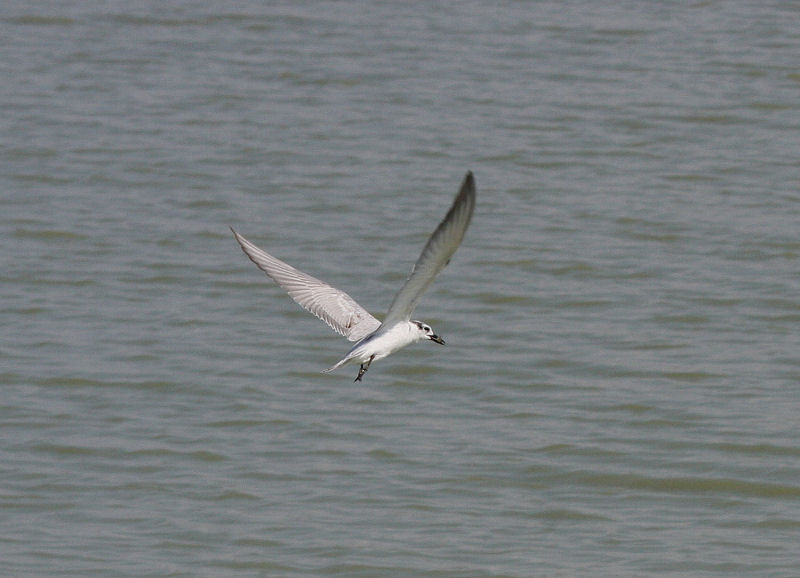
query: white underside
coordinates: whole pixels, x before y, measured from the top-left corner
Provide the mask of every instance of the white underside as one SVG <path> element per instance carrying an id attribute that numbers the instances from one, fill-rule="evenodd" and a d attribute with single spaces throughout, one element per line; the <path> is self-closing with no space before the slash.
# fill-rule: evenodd
<path id="1" fill-rule="evenodd" d="M 358 362 L 362 364 L 381 359 L 421 339 L 422 335 L 417 325 L 409 321 L 404 321 L 394 325 L 391 329 L 384 331 L 380 329 L 375 333 L 366 337 L 355 345 L 345 357 L 336 364 L 324 371 L 329 372 L 351 362 Z"/>

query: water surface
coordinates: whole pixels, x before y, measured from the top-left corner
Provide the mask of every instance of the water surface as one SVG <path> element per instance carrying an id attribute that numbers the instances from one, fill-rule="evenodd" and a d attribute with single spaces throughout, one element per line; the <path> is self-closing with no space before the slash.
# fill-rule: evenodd
<path id="1" fill-rule="evenodd" d="M 352 2 L 243 4 L 207 7 L 183 1 L 102 4 L 6 2 L 0 10 L 0 103 L 2 292 L 0 360 L 0 548 L 5 575 L 279 575 L 283 576 L 786 575 L 796 574 L 800 507 L 800 331 L 800 197 L 797 173 L 800 38 L 794 4 L 593 2 L 409 3 L 373 6 Z M 416 312 L 449 342 L 446 348 L 418 344 L 372 366 L 363 384 L 353 384 L 354 371 L 320 374 L 346 352 L 349 345 L 295 305 L 244 257 L 229 232 L 230 225 L 286 261 L 349 292 L 373 313 L 382 315 L 468 169 L 475 171 L 479 192 L 476 216 L 461 249 Z"/>

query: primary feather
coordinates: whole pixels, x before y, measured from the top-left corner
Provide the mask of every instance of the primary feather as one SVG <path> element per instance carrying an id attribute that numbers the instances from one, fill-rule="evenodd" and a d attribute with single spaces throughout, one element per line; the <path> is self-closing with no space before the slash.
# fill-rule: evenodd
<path id="1" fill-rule="evenodd" d="M 461 243 L 472 217 L 475 205 L 476 192 L 474 178 L 472 172 L 468 172 L 452 205 L 448 212 L 432 234 L 412 269 L 410 276 L 395 297 L 384 320 L 384 325 L 390 326 L 397 322 L 409 320 L 419 300 L 441 270 L 448 264 L 450 259 Z"/>
<path id="2" fill-rule="evenodd" d="M 322 320 L 334 330 L 351 341 L 358 341 L 374 331 L 380 326 L 380 322 L 346 293 L 327 284 L 314 277 L 296 269 L 259 248 L 231 228 L 244 253 L 263 271 L 288 293 L 296 303 Z"/>

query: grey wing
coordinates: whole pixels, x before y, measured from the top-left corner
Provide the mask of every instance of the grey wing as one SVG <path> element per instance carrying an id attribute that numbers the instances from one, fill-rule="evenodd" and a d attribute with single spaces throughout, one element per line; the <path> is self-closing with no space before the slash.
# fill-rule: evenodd
<path id="1" fill-rule="evenodd" d="M 461 243 L 472 217 L 476 200 L 476 191 L 473 173 L 468 171 L 449 211 L 430 237 L 421 254 L 413 268 L 409 277 L 392 302 L 383 323 L 388 327 L 399 321 L 409 320 L 420 298 L 439 272 L 448 264 L 450 259 Z"/>
<path id="2" fill-rule="evenodd" d="M 323 321 L 338 333 L 344 336 L 351 341 L 357 341 L 368 335 L 380 326 L 380 322 L 362 307 L 346 293 L 294 268 L 264 251 L 239 234 L 231 228 L 232 232 L 246 255 L 263 271 L 290 295 L 292 299 L 302 307 Z"/>

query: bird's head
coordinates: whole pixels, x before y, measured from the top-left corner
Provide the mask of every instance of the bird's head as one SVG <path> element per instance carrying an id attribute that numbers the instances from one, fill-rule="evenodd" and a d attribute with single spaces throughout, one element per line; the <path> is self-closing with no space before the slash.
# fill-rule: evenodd
<path id="1" fill-rule="evenodd" d="M 435 333 L 431 327 L 425 323 L 416 320 L 411 322 L 416 326 L 418 331 L 420 335 L 420 339 L 427 339 L 439 344 L 443 345 L 445 344 L 444 340 L 437 335 Z"/>

